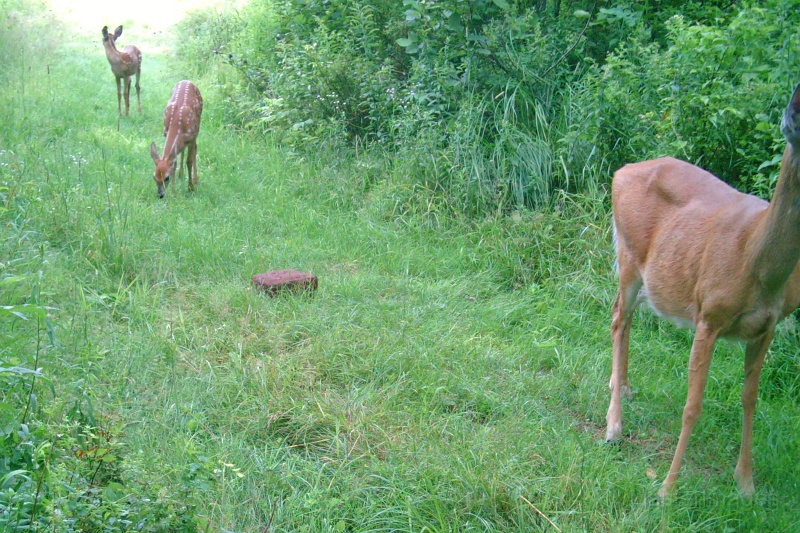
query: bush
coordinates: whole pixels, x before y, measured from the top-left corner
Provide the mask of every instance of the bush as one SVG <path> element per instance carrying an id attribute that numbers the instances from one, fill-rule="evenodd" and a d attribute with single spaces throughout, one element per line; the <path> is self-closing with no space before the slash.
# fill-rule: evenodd
<path id="1" fill-rule="evenodd" d="M 787 0 L 774 0 L 722 12 L 723 2 L 620 2 L 591 11 L 593 3 L 573 2 L 568 13 L 560 3 L 482 0 L 477 2 L 407 0 L 403 2 L 336 0 L 253 2 L 240 12 L 212 12 L 186 21 L 187 52 L 206 57 L 213 54 L 239 73 L 241 87 L 227 90 L 234 109 L 228 117 L 244 127 L 268 131 L 302 149 L 331 141 L 341 146 L 376 147 L 392 158 L 401 154 L 427 154 L 417 165 L 425 169 L 427 185 L 453 207 L 473 213 L 552 205 L 559 190 L 594 194 L 610 182 L 596 168 L 617 168 L 628 162 L 670 154 L 698 164 L 738 186 L 767 196 L 775 177 L 781 140 L 777 125 L 785 94 L 794 79 L 789 67 L 797 61 L 796 12 Z"/>
<path id="2" fill-rule="evenodd" d="M 617 168 L 628 162 L 664 155 L 680 157 L 705 168 L 734 185 L 767 196 L 777 176 L 777 164 L 784 142 L 779 130 L 780 118 L 797 75 L 789 69 L 798 61 L 798 36 L 791 30 L 800 18 L 786 1 L 774 0 L 768 7 L 746 6 L 724 26 L 694 25 L 677 15 L 668 22 L 668 46 L 662 48 L 651 42 L 647 33 L 641 29 L 587 77 L 587 100 L 582 105 L 592 116 L 589 124 L 596 144 L 607 156 L 612 167 Z"/>

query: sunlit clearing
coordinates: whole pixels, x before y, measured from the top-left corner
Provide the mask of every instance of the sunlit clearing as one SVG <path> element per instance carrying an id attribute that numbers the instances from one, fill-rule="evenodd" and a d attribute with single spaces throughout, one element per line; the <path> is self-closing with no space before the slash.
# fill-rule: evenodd
<path id="1" fill-rule="evenodd" d="M 58 19 L 64 22 L 75 32 L 84 35 L 99 35 L 101 27 L 106 26 L 112 29 L 120 25 L 135 32 L 140 38 L 147 34 L 162 32 L 177 23 L 189 12 L 211 6 L 224 4 L 226 0 L 138 0 L 134 2 L 127 2 L 103 0 L 46 0 L 46 2 L 56 14 Z"/>

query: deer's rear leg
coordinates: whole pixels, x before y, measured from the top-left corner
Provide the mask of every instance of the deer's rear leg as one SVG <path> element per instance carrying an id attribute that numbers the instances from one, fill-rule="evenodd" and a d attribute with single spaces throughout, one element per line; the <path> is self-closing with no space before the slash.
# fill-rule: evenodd
<path id="1" fill-rule="evenodd" d="M 194 191 L 198 185 L 198 181 L 196 161 L 197 147 L 196 142 L 192 141 L 187 147 L 187 152 L 188 150 L 186 165 L 187 163 L 188 183 L 188 187 L 189 191 Z"/>
<path id="2" fill-rule="evenodd" d="M 141 114 L 142 111 L 140 95 L 140 73 L 138 70 L 136 74 L 135 87 L 137 95 L 138 107 L 138 112 Z"/>
<path id="3" fill-rule="evenodd" d="M 612 322 L 611 331 L 613 351 L 611 378 L 609 384 L 611 391 L 611 399 L 607 414 L 607 422 L 606 441 L 616 440 L 621 435 L 622 429 L 621 395 L 629 399 L 632 395 L 628 375 L 629 340 L 632 317 L 638 302 L 638 295 L 642 285 L 642 281 L 632 268 L 624 267 L 620 256 L 620 287 L 612 311 Z"/>
<path id="4" fill-rule="evenodd" d="M 125 103 L 126 117 L 129 116 L 129 101 L 130 93 L 131 81 L 130 77 L 124 77 L 124 97 Z"/>

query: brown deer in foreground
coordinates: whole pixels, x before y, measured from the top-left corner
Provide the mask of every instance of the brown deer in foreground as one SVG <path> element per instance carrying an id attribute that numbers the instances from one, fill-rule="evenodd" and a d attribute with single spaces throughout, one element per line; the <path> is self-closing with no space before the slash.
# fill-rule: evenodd
<path id="1" fill-rule="evenodd" d="M 192 82 L 185 80 L 177 83 L 174 88 L 164 113 L 164 131 L 165 141 L 163 157 L 159 158 L 155 142 L 151 143 L 150 152 L 155 165 L 154 179 L 157 185 L 157 193 L 159 197 L 163 198 L 166 186 L 175 173 L 178 154 L 182 155 L 179 170 L 182 170 L 185 149 L 189 152 L 185 156 L 188 175 L 188 191 L 194 191 L 198 183 L 196 160 L 197 149 L 196 138 L 199 132 L 203 105 L 203 99 L 198 89 Z"/>
<path id="2" fill-rule="evenodd" d="M 688 374 L 688 391 L 677 449 L 658 496 L 665 498 L 673 491 L 693 427 L 701 414 L 703 397 L 715 342 L 720 336 L 746 341 L 742 397 L 743 416 L 741 449 L 734 475 L 744 496 L 754 494 L 751 451 L 754 416 L 761 368 L 777 324 L 800 304 L 800 106 L 800 85 L 796 86 L 780 125 L 787 142 L 774 195 L 770 203 L 737 191 L 703 169 L 669 157 L 627 165 L 615 173 L 612 185 L 613 218 L 619 270 L 619 290 L 612 312 L 613 363 L 610 383 L 611 399 L 607 415 L 607 441 L 620 438 L 622 427 L 620 395 L 631 393 L 628 377 L 629 336 L 634 308 L 645 300 L 659 315 L 695 329 Z"/>
<path id="3" fill-rule="evenodd" d="M 140 76 L 142 57 L 140 50 L 132 45 L 127 45 L 121 53 L 116 47 L 115 41 L 121 36 L 123 28 L 120 24 L 116 29 L 113 35 L 109 34 L 107 25 L 102 28 L 103 43 L 106 55 L 116 81 L 118 100 L 118 130 L 121 113 L 121 102 L 122 92 L 121 81 L 124 80 L 124 95 L 126 115 L 129 116 L 129 104 L 131 77 L 135 75 L 135 85 L 137 96 L 139 113 L 141 113 L 140 86 Z"/>

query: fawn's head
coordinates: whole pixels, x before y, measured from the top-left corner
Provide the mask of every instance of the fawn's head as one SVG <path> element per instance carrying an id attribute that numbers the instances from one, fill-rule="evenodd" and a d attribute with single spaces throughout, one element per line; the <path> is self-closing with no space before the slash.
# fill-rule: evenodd
<path id="1" fill-rule="evenodd" d="M 176 155 L 174 149 L 170 155 L 164 158 L 159 157 L 157 150 L 156 144 L 151 142 L 150 153 L 155 165 L 154 179 L 157 185 L 157 193 L 159 198 L 164 198 L 165 190 L 175 172 L 175 163 Z"/>
<path id="2" fill-rule="evenodd" d="M 113 34 L 108 33 L 108 27 L 104 26 L 101 31 L 103 38 L 103 43 L 109 42 L 115 48 L 115 42 L 119 37 L 122 33 L 123 29 L 122 24 L 116 28 Z"/>

